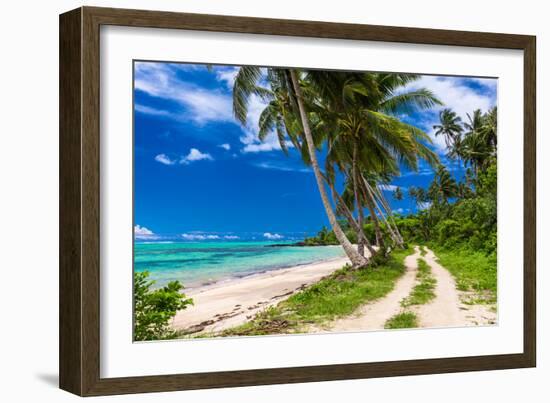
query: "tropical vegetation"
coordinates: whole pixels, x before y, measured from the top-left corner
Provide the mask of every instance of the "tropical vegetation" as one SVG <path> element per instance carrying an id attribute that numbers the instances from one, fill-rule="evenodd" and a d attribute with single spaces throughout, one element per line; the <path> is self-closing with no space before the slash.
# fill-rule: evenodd
<path id="1" fill-rule="evenodd" d="M 169 325 L 171 320 L 175 315 L 177 311 L 182 310 L 193 304 L 193 300 L 187 297 L 181 292 L 183 285 L 178 281 L 172 281 L 162 288 L 154 289 L 155 281 L 149 280 L 149 272 L 134 272 L 134 340 L 138 341 L 167 339 L 174 338 L 176 334 Z"/>
<path id="2" fill-rule="evenodd" d="M 243 124 L 247 123 L 249 99 L 253 96 L 262 97 L 268 104 L 259 117 L 259 136 L 262 140 L 270 133 L 276 133 L 282 150 L 287 153 L 289 145 L 300 151 L 303 161 L 312 168 L 322 202 L 335 238 L 342 247 L 355 268 L 369 266 L 369 257 L 380 253 L 384 255 L 393 247 L 404 248 L 404 240 L 393 217 L 389 204 L 379 186 L 399 174 L 401 165 L 417 171 L 420 159 L 436 166 L 438 158 L 429 146 L 430 138 L 425 132 L 399 118 L 400 113 L 430 108 L 441 103 L 428 89 L 406 90 L 406 86 L 420 77 L 412 74 L 340 72 L 270 68 L 264 73 L 260 67 L 246 66 L 239 69 L 233 89 L 233 106 L 235 115 Z M 356 236 L 357 249 L 353 245 L 339 220 L 339 216 L 343 217 Z M 375 237 L 372 241 L 365 232 L 365 209 L 368 210 Z M 336 189 L 336 176 L 338 172 L 344 179 L 344 188 L 340 193 Z M 323 170 L 317 155 L 320 150 L 326 150 Z M 389 235 L 391 246 L 384 236 L 384 232 Z M 373 245 L 380 247 L 377 252 Z"/>
<path id="3" fill-rule="evenodd" d="M 435 136 L 444 136 L 447 150 L 446 157 L 465 169 L 465 174 L 461 179 L 454 176 L 448 167 L 436 163 L 433 169 L 433 179 L 428 187 L 409 187 L 408 195 L 416 204 L 416 211 L 406 215 L 393 215 L 386 211 L 386 220 L 378 219 L 384 241 L 394 246 L 392 233 L 399 233 L 404 242 L 429 245 L 437 254 L 440 260 L 455 276 L 460 291 L 474 291 L 473 301 L 495 302 L 496 296 L 497 204 L 497 107 L 483 113 L 478 109 L 469 114 L 465 122 L 452 111 L 445 108 L 440 114 L 440 122 L 434 126 Z M 334 244 L 335 238 L 330 231 L 324 228 L 314 237 L 306 239 L 306 244 Z M 371 243 L 379 243 L 373 230 L 377 214 L 369 214 L 362 227 L 363 233 Z M 399 201 L 404 196 L 401 188 L 396 188 L 392 196 Z M 340 225 L 349 232 L 355 227 L 347 222 Z M 393 229 L 390 223 L 395 223 Z"/>
<path id="4" fill-rule="evenodd" d="M 351 263 L 315 284 L 295 293 L 285 300 L 258 313 L 245 324 L 221 332 L 226 336 L 301 332 L 309 326 L 321 326 L 328 321 L 350 314 L 361 305 L 382 297 L 391 291 L 395 282 L 404 272 L 403 258 L 410 253 L 409 244 L 427 245 L 437 253 L 442 262 L 456 278 L 459 290 L 473 291 L 471 302 L 495 302 L 496 290 L 497 207 L 497 107 L 485 112 L 474 110 L 464 122 L 451 108 L 439 111 L 439 121 L 433 128 L 435 135 L 444 137 L 446 154 L 440 158 L 434 151 L 428 133 L 402 119 L 407 113 L 428 110 L 443 104 L 430 90 L 423 88 L 411 90 L 409 85 L 420 77 L 414 74 L 346 72 L 244 66 L 239 69 L 233 88 L 233 113 L 244 126 L 248 124 L 251 97 L 260 97 L 266 104 L 257 121 L 259 140 L 275 134 L 283 153 L 288 153 L 291 148 L 298 151 L 304 164 L 311 167 L 330 228 L 323 227 L 316 236 L 304 239 L 304 245 L 341 245 Z M 136 274 L 136 339 L 171 337 L 167 324 L 175 312 L 193 302 L 180 295 L 181 285 L 173 282 L 158 291 L 151 291 L 146 274 Z M 402 302 L 403 312 L 389 319 L 385 326 L 389 329 L 418 326 L 417 316 L 407 307 L 427 303 L 434 298 L 435 281 L 424 259 L 419 259 L 418 283 L 409 297 Z M 415 172 L 421 164 L 433 169 L 433 179 L 427 187 L 410 187 L 406 190 L 390 184 L 404 169 Z M 393 188 L 393 199 L 400 201 L 408 195 L 416 203 L 416 209 L 406 215 L 395 214 L 384 192 Z M 465 175 L 459 177 L 440 161 L 444 157 L 465 170 Z"/>

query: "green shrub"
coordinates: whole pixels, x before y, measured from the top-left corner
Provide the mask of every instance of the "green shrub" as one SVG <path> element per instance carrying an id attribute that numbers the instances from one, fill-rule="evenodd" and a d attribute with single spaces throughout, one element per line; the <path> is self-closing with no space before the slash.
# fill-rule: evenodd
<path id="1" fill-rule="evenodd" d="M 134 340 L 138 341 L 166 339 L 175 337 L 175 333 L 169 327 L 169 322 L 175 315 L 178 310 L 184 309 L 189 305 L 193 304 L 193 300 L 186 298 L 185 294 L 179 292 L 185 287 L 178 281 L 173 281 L 168 283 L 165 287 L 154 290 L 150 289 L 156 281 L 149 280 L 149 272 L 134 272 Z"/>
<path id="2" fill-rule="evenodd" d="M 439 243 L 444 244 L 449 240 L 456 237 L 459 232 L 460 225 L 457 221 L 450 219 L 446 219 L 437 224 L 435 230 L 437 235 L 437 239 Z"/>

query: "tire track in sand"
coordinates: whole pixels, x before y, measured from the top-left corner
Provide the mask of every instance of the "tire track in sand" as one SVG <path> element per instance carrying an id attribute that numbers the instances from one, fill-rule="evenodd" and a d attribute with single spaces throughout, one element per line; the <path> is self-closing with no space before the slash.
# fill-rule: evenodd
<path id="1" fill-rule="evenodd" d="M 439 264 L 433 251 L 425 247 L 426 255 L 422 257 L 430 267 L 432 275 L 436 281 L 435 290 L 434 288 L 435 298 L 431 301 L 422 305 L 414 306 L 412 311 L 416 313 L 419 321 L 419 327 L 425 328 L 430 327 L 443 327 L 464 326 L 468 324 L 464 311 L 461 308 L 461 303 L 455 280 L 448 270 Z"/>
<path id="2" fill-rule="evenodd" d="M 406 257 L 404 262 L 405 266 L 405 274 L 399 278 L 396 282 L 393 290 L 384 297 L 374 302 L 361 306 L 351 315 L 334 321 L 319 329 L 313 330 L 322 332 L 326 331 L 337 332 L 375 330 L 384 329 L 385 324 L 388 319 L 402 311 L 401 301 L 409 295 L 416 282 L 417 264 L 417 260 L 420 255 L 420 250 L 418 246 L 415 246 L 415 253 Z"/>

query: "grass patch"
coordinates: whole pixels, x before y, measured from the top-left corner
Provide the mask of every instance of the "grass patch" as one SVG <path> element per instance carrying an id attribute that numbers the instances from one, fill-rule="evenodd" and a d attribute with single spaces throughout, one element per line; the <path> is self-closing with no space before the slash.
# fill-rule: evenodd
<path id="1" fill-rule="evenodd" d="M 425 304 L 435 298 L 434 288 L 435 290 L 436 280 L 432 275 L 431 270 L 427 263 L 422 259 L 417 259 L 418 269 L 416 278 L 419 282 L 413 289 L 408 297 L 404 298 L 401 302 L 402 307 L 406 307 L 414 305 L 420 305 Z"/>
<path id="2" fill-rule="evenodd" d="M 473 291 L 475 295 L 472 298 L 473 303 L 492 303 L 496 302 L 497 283 L 497 264 L 495 255 L 488 255 L 484 253 L 465 249 L 452 250 L 440 248 L 434 246 L 433 248 L 438 258 L 439 263 L 451 272 L 455 278 L 457 283 L 457 288 L 462 291 Z"/>
<path id="3" fill-rule="evenodd" d="M 368 268 L 356 270 L 346 266 L 320 281 L 293 295 L 286 300 L 257 314 L 251 321 L 237 327 L 226 330 L 219 335 L 224 336 L 261 335 L 284 333 L 298 333 L 304 331 L 308 324 L 321 324 L 339 317 L 345 316 L 350 314 L 363 304 L 383 297 L 393 289 L 395 282 L 404 272 L 404 257 L 412 253 L 411 249 L 395 250 L 384 262 L 377 262 L 376 268 Z"/>
<path id="4" fill-rule="evenodd" d="M 416 314 L 412 312 L 402 312 L 392 317 L 386 321 L 385 326 L 384 324 L 385 329 L 394 329 L 413 328 L 418 327 L 418 320 Z"/>
<path id="5" fill-rule="evenodd" d="M 425 248 L 425 246 L 420 246 L 420 254 L 422 257 L 426 256 L 427 252 Z"/>

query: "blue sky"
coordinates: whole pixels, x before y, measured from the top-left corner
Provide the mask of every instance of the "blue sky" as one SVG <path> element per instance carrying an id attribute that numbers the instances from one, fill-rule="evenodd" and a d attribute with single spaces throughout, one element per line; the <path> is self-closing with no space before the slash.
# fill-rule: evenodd
<path id="1" fill-rule="evenodd" d="M 160 239 L 167 236 L 184 240 L 263 239 L 298 239 L 316 232 L 324 225 L 328 224 L 312 172 L 304 165 L 296 151 L 291 148 L 288 156 L 284 155 L 274 135 L 270 135 L 261 143 L 257 137 L 257 120 L 265 104 L 258 98 L 251 99 L 249 119 L 245 126 L 237 123 L 232 113 L 231 87 L 238 68 L 230 66 L 214 66 L 210 71 L 203 65 L 145 62 L 134 62 L 135 158 L 134 184 L 135 196 L 134 217 L 136 239 Z M 448 106 L 466 120 L 466 114 L 478 108 L 484 111 L 495 105 L 497 80 L 455 77 L 423 76 L 420 80 L 409 85 L 410 89 L 424 87 L 431 90 Z M 406 196 L 409 186 L 427 186 L 433 177 L 432 170 L 425 164 L 421 164 L 418 172 L 402 171 L 402 176 L 395 179 L 386 191 L 391 205 L 395 211 L 405 214 L 415 209 L 414 203 L 407 197 L 398 203 L 390 196 L 394 186 L 401 186 Z M 434 137 L 432 127 L 438 120 L 439 107 L 432 110 L 400 117 L 424 130 L 434 138 L 433 147 L 458 179 L 464 171 L 445 158 L 443 139 Z"/>

